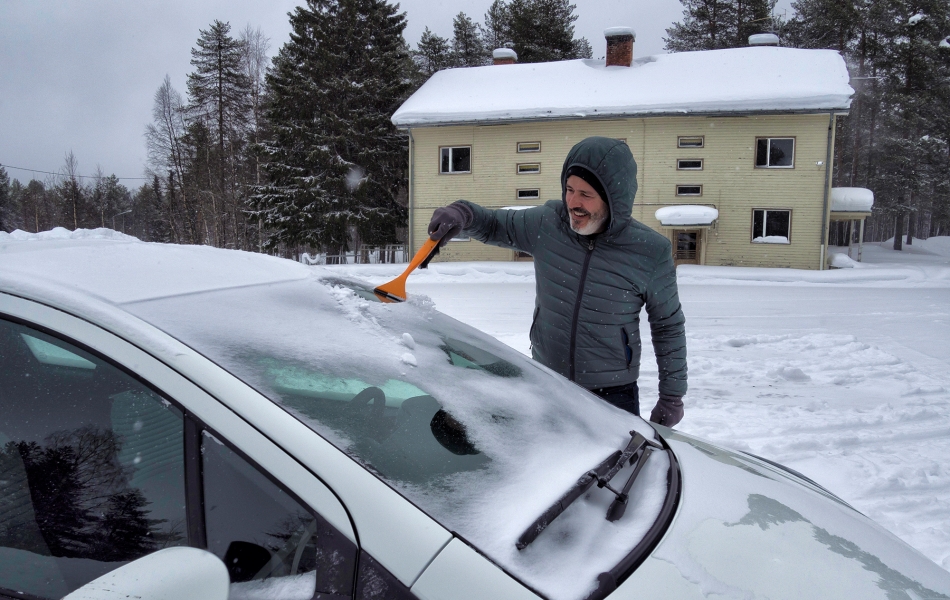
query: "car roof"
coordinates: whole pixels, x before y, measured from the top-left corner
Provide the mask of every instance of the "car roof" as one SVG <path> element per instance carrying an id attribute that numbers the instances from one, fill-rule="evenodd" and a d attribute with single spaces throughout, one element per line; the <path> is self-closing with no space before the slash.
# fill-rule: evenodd
<path id="1" fill-rule="evenodd" d="M 73 232 L 55 230 L 41 234 L 25 234 L 18 236 L 0 232 L 0 290 L 15 292 L 22 287 L 41 287 L 69 293 L 74 302 L 80 296 L 117 305 L 132 302 L 197 293 L 207 291 L 303 279 L 315 275 L 315 268 L 264 254 L 220 249 L 207 246 L 146 243 L 110 230 L 80 230 Z"/>

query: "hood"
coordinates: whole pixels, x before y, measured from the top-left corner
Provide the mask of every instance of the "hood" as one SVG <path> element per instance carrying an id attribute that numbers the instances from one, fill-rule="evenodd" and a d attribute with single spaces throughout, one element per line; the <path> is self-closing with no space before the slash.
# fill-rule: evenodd
<path id="1" fill-rule="evenodd" d="M 631 219 L 631 213 L 638 187 L 637 180 L 637 165 L 627 144 L 617 139 L 604 137 L 589 137 L 576 144 L 567 155 L 561 172 L 562 200 L 566 210 L 566 182 L 568 169 L 574 166 L 581 166 L 593 173 L 599 180 L 607 196 L 606 200 L 610 213 L 610 219 L 607 230 L 603 235 L 610 237 L 623 229 Z M 565 213 L 565 220 L 569 218 Z"/>
<path id="2" fill-rule="evenodd" d="M 913 600 L 919 598 L 950 598 L 950 574 L 892 534 L 801 474 L 752 455 L 730 451 L 663 427 L 655 426 L 676 454 L 682 473 L 682 495 L 675 519 L 649 558 L 610 596 L 611 600 L 658 597 L 681 600 L 710 598 L 759 598 L 784 599 L 827 598 L 863 600 Z"/>

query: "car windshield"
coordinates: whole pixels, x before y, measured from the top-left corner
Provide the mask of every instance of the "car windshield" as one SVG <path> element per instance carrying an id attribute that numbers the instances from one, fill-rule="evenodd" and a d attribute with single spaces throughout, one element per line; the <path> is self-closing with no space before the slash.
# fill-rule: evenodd
<path id="1" fill-rule="evenodd" d="M 424 296 L 401 304 L 377 303 L 370 286 L 326 277 L 327 271 L 316 271 L 325 277 L 212 291 L 125 304 L 124 308 L 170 333 L 236 375 L 366 467 L 449 530 L 456 532 L 527 584 L 550 598 L 582 599 L 595 587 L 597 575 L 611 568 L 634 548 L 657 518 L 667 493 L 668 456 L 656 452 L 638 476 L 624 517 L 612 524 L 605 517 L 614 495 L 596 487 L 575 502 L 526 548 L 517 550 L 518 537 L 585 473 L 627 444 L 633 430 L 653 440 L 655 431 L 641 419 L 619 410 L 494 339 L 438 312 Z M 616 481 L 626 480 L 625 470 Z"/>

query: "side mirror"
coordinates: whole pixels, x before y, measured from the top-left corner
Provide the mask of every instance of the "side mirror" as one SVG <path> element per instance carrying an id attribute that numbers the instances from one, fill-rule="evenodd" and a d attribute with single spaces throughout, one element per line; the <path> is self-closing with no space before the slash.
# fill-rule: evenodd
<path id="1" fill-rule="evenodd" d="M 144 600 L 227 600 L 229 589 L 229 576 L 224 564 L 219 558 L 207 551 L 188 547 L 171 547 L 152 553 L 105 574 L 66 596 L 62 600 L 110 600 L 116 598 L 134 598 Z"/>

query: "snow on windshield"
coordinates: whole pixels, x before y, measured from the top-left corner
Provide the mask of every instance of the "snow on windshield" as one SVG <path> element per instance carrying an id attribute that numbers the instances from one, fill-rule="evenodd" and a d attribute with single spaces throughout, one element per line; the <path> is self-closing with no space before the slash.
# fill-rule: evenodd
<path id="1" fill-rule="evenodd" d="M 451 531 L 456 532 L 529 585 L 553 599 L 582 599 L 596 584 L 596 576 L 617 564 L 639 541 L 657 517 L 666 494 L 667 454 L 655 452 L 638 478 L 625 516 L 612 524 L 604 518 L 614 495 L 596 487 L 559 517 L 529 546 L 519 553 L 514 544 L 523 531 L 586 472 L 626 444 L 633 429 L 652 439 L 655 433 L 644 421 L 613 407 L 501 343 L 434 310 L 426 298 L 412 298 L 406 304 L 383 304 L 370 300 L 365 290 L 315 278 L 129 303 L 123 307 L 177 337 L 256 388 L 359 461 Z M 630 466 L 617 476 L 617 486 L 625 482 Z"/>

